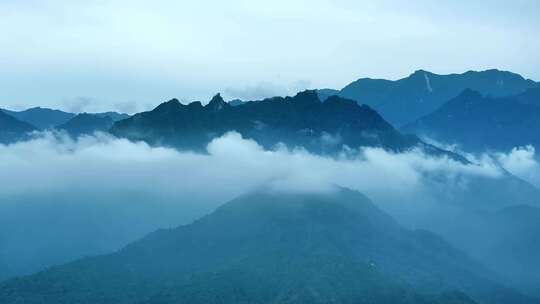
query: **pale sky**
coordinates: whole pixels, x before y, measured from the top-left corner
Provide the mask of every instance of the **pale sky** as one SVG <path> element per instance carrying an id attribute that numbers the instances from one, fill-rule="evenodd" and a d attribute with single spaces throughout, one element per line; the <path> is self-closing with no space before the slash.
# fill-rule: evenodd
<path id="1" fill-rule="evenodd" d="M 74 111 L 93 111 L 112 110 L 131 112 L 147 109 L 173 97 L 183 100 L 207 100 L 218 91 L 228 98 L 256 99 L 276 95 L 287 95 L 306 88 L 339 88 L 360 77 L 399 79 L 420 68 L 442 74 L 494 68 L 513 71 L 536 81 L 540 80 L 540 1 L 534 0 L 471 0 L 365 1 L 333 0 L 212 1 L 208 0 L 188 1 L 157 0 L 149 1 L 0 0 L 0 107 L 18 109 L 39 105 Z"/>

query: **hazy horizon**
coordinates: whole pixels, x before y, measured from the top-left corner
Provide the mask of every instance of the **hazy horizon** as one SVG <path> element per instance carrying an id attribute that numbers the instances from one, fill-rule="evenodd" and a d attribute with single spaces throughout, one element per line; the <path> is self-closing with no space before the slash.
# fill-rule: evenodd
<path id="1" fill-rule="evenodd" d="M 151 110 L 160 104 L 171 99 L 179 99 L 180 103 L 187 104 L 194 101 L 200 101 L 205 105 L 215 94 L 221 94 L 227 101 L 237 99 L 249 101 L 256 100 L 278 96 L 293 96 L 299 92 L 306 90 L 327 89 L 335 89 L 339 90 L 348 84 L 358 79 L 363 78 L 397 80 L 405 78 L 414 72 L 413 70 L 410 73 L 401 77 L 394 78 L 372 77 L 368 75 L 358 77 L 350 81 L 339 87 L 316 87 L 308 86 L 309 83 L 300 82 L 292 84 L 288 87 L 281 87 L 268 83 L 259 83 L 257 86 L 234 90 L 230 88 L 209 93 L 209 95 L 202 98 L 187 98 L 179 96 L 166 96 L 149 102 L 145 104 L 140 104 L 135 101 L 122 103 L 114 103 L 99 105 L 97 108 L 93 100 L 89 97 L 80 96 L 73 99 L 50 105 L 44 105 L 39 103 L 33 104 L 16 104 L 10 107 L 0 107 L 1 108 L 14 111 L 20 111 L 37 107 L 55 109 L 75 113 L 95 113 L 113 111 L 121 113 L 134 114 L 138 112 Z M 492 69 L 476 70 L 466 70 L 461 72 L 439 73 L 420 68 L 414 71 L 424 70 L 438 75 L 461 74 L 469 71 L 480 72 Z M 536 79 L 532 79 L 514 71 L 501 70 L 518 74 L 528 79 L 538 82 Z"/>

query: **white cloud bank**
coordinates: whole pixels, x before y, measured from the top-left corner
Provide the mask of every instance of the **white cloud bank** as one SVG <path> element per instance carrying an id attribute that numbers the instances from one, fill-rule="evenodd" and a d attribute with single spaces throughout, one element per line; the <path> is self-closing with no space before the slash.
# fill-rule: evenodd
<path id="1" fill-rule="evenodd" d="M 540 166 L 536 158 L 535 148 L 530 145 L 526 146 L 513 148 L 509 153 L 496 153 L 495 156 L 498 161 L 501 165 L 503 167 L 511 173 L 537 186 L 540 186 Z"/>
<path id="2" fill-rule="evenodd" d="M 0 257 L 0 279 L 14 275 L 34 272 L 46 266 L 65 262 L 83 256 L 110 252 L 158 228 L 170 227 L 189 222 L 212 210 L 219 205 L 239 195 L 264 185 L 285 191 L 331 191 L 338 185 L 361 191 L 392 214 L 402 215 L 401 219 L 411 225 L 420 225 L 417 219 L 437 221 L 433 214 L 444 214 L 447 218 L 454 208 L 452 204 L 432 204 L 436 202 L 458 202 L 471 193 L 466 190 L 475 188 L 474 179 L 495 180 L 504 175 L 497 163 L 503 164 L 509 171 L 525 176 L 538 169 L 533 148 L 517 149 L 508 154 L 498 154 L 493 157 L 485 156 L 468 165 L 443 157 L 430 157 L 419 151 L 397 154 L 374 148 L 366 148 L 353 155 L 348 151 L 346 156 L 333 158 L 314 155 L 303 150 L 280 147 L 272 151 L 265 150 L 254 141 L 244 139 L 237 133 L 229 133 L 212 141 L 208 146 L 206 155 L 160 147 L 151 147 L 144 143 L 137 143 L 103 134 L 82 137 L 75 141 L 61 134 L 41 133 L 31 140 L 6 146 L 0 144 Z M 473 197 L 469 202 L 492 201 Z"/>
<path id="3" fill-rule="evenodd" d="M 446 182 L 456 181 L 464 176 L 483 176 L 496 178 L 503 174 L 494 161 L 486 158 L 476 164 L 466 165 L 445 157 L 430 157 L 419 151 L 397 154 L 374 148 L 363 149 L 354 156 L 331 158 L 314 155 L 300 149 L 290 150 L 284 147 L 271 151 L 266 151 L 254 141 L 244 139 L 237 133 L 229 133 L 211 142 L 207 148 L 208 154 L 199 154 L 160 147 L 151 147 L 144 143 L 136 143 L 102 134 L 82 137 L 75 141 L 58 134 L 46 133 L 29 141 L 0 147 L 0 196 L 26 195 L 31 194 L 38 195 L 51 192 L 104 193 L 141 192 L 180 203 L 191 198 L 218 203 L 265 184 L 300 191 L 325 191 L 335 184 L 359 190 L 374 198 L 402 197 L 420 190 L 424 187 L 427 180 L 444 178 Z M 510 166 L 519 167 L 521 157 L 498 155 Z"/>

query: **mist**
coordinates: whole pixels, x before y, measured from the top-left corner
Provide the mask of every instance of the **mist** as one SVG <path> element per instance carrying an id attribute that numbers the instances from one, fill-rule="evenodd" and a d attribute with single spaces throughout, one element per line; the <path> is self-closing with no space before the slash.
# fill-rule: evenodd
<path id="1" fill-rule="evenodd" d="M 535 148 L 530 145 L 526 146 L 513 148 L 509 153 L 495 153 L 495 156 L 504 168 L 513 174 L 533 184 L 538 187 L 540 187 L 540 166 L 537 159 Z"/>
<path id="2" fill-rule="evenodd" d="M 406 194 L 415 193 L 422 189 L 427 181 L 434 177 L 443 178 L 446 182 L 465 187 L 460 178 L 471 176 L 498 178 L 504 174 L 502 168 L 522 172 L 533 169 L 518 154 L 523 154 L 523 150 L 513 150 L 508 154 L 497 153 L 495 158 L 484 156 L 470 164 L 465 164 L 450 158 L 429 156 L 419 149 L 403 153 L 392 153 L 379 148 L 364 148 L 357 151 L 347 150 L 335 157 L 325 157 L 309 153 L 301 148 L 278 145 L 271 151 L 265 150 L 253 140 L 244 139 L 239 133 L 231 132 L 213 140 L 207 147 L 207 154 L 181 151 L 164 147 L 152 147 L 144 143 L 115 138 L 103 133 L 97 133 L 93 136 L 82 136 L 75 140 L 61 133 L 37 133 L 32 140 L 6 146 L 0 144 L 0 193 L 2 197 L 36 196 L 54 193 L 76 193 L 94 197 L 100 193 L 113 194 L 140 192 L 180 205 L 194 200 L 204 202 L 211 208 L 224 201 L 263 185 L 309 192 L 327 191 L 335 184 L 355 189 L 378 198 L 402 197 Z M 525 156 L 532 157 L 530 148 Z M 499 163 L 508 167 L 499 167 Z"/>
<path id="3" fill-rule="evenodd" d="M 422 228 L 427 222 L 418 220 L 432 215 L 434 210 L 447 216 L 459 208 L 463 201 L 459 195 L 465 196 L 477 187 L 475 181 L 497 181 L 506 177 L 506 170 L 522 176 L 538 176 L 538 165 L 534 160 L 534 147 L 517 148 L 507 153 L 486 154 L 467 165 L 450 158 L 429 156 L 421 150 L 414 150 L 404 153 L 393 153 L 377 148 L 349 149 L 334 157 L 325 157 L 312 154 L 300 148 L 278 145 L 272 150 L 265 150 L 254 141 L 245 139 L 239 133 L 231 132 L 213 140 L 207 147 L 207 153 L 197 153 L 162 147 L 153 147 L 141 142 L 134 142 L 99 133 L 74 140 L 62 133 L 35 133 L 31 140 L 10 145 L 0 145 L 0 265 L 0 279 L 16 275 L 31 273 L 44 267 L 69 261 L 84 256 L 112 252 L 156 229 L 169 228 L 188 223 L 241 194 L 263 187 L 268 187 L 276 191 L 311 192 L 332 192 L 336 185 L 360 191 L 370 197 L 374 202 L 404 223 L 415 228 Z"/>

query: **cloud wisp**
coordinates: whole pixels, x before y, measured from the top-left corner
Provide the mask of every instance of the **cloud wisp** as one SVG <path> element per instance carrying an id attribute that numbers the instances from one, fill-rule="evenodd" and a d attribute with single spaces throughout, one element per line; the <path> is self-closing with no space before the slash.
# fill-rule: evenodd
<path id="1" fill-rule="evenodd" d="M 507 153 L 503 153 L 499 152 L 494 154 L 494 156 L 501 165 L 504 168 L 513 174 L 533 184 L 538 187 L 540 187 L 540 165 L 537 160 L 535 148 L 530 145 L 522 147 L 516 147 Z"/>

